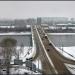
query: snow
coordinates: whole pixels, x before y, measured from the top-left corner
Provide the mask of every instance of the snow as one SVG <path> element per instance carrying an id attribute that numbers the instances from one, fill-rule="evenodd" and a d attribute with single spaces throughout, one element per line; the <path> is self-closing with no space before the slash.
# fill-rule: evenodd
<path id="1" fill-rule="evenodd" d="M 22 59 L 24 63 L 26 60 L 26 58 L 30 58 L 35 56 L 36 51 L 35 47 L 23 47 L 23 53 L 22 51 L 20 52 L 21 47 L 16 47 L 17 52 L 19 52 L 19 58 L 21 61 Z M 15 61 L 13 60 L 17 57 L 13 56 L 12 55 L 11 62 L 12 63 Z M 29 51 L 29 55 L 28 53 Z M 12 62 L 12 61 L 13 61 L 13 62 Z"/>
<path id="2" fill-rule="evenodd" d="M 63 51 L 57 47 L 56 48 L 58 51 L 66 57 L 70 59 L 75 60 L 75 46 L 71 47 L 63 47 Z M 75 74 L 75 65 L 65 63 L 65 65 L 69 71 L 73 74 Z"/>
<path id="3" fill-rule="evenodd" d="M 69 59 L 75 60 L 75 46 L 63 47 L 56 47 L 50 39 L 48 37 L 48 39 L 56 49 L 56 50 L 62 54 L 64 56 Z M 68 70 L 73 74 L 75 74 L 75 65 L 64 63 Z M 48 34 L 57 35 L 75 35 L 75 33 L 50 33 Z"/>
<path id="4" fill-rule="evenodd" d="M 0 28 L 15 28 L 15 26 L 0 26 Z"/>
<path id="5" fill-rule="evenodd" d="M 61 48 L 60 46 L 60 48 L 56 47 L 55 47 L 61 54 L 70 59 L 75 60 L 75 46 L 71 47 L 63 47 L 63 51 Z"/>
<path id="6" fill-rule="evenodd" d="M 27 28 L 31 28 L 31 25 L 26 25 Z"/>
<path id="7" fill-rule="evenodd" d="M 0 35 L 31 35 L 31 32 L 22 32 L 18 33 L 14 32 L 11 32 L 7 33 L 0 33 Z"/>
<path id="8" fill-rule="evenodd" d="M 32 42 L 33 46 L 31 51 L 30 51 L 28 56 L 27 54 L 27 58 L 35 57 L 36 53 L 36 44 L 35 43 L 33 31 L 32 32 Z"/>
<path id="9" fill-rule="evenodd" d="M 31 57 L 34 57 L 36 55 L 36 45 L 35 46 L 34 37 L 32 36 L 32 42 L 33 42 L 33 46 L 31 47 L 28 46 L 27 48 L 26 46 L 22 47 L 22 49 L 21 48 L 20 46 L 18 46 L 16 47 L 16 51 L 19 53 L 19 58 L 21 60 L 24 62 L 26 61 L 26 58 L 31 58 Z M 19 72 L 21 74 L 25 73 L 26 72 L 32 73 L 32 71 L 31 72 L 29 70 L 26 70 L 26 69 L 21 69 L 21 68 L 19 68 L 16 71 L 15 68 L 12 68 L 10 69 L 12 73 L 16 74 L 17 73 Z M 10 33 L 2 33 L 2 34 L 0 34 L 0 35 L 30 35 L 31 34 L 31 32 L 26 32 L 26 33 L 22 32 L 21 33 L 14 33 L 14 32 L 10 32 Z M 14 64 L 14 59 L 16 59 L 16 56 L 13 55 L 12 54 L 11 61 L 10 61 L 10 64 Z M 25 64 L 21 65 L 25 67 Z M 1 58 L 4 58 L 0 55 Z M 36 62 L 34 64 L 36 64 L 37 65 Z M 0 51 L 1 54 L 1 51 Z M 22 50 L 22 51 L 21 50 Z"/>
<path id="10" fill-rule="evenodd" d="M 26 58 L 30 58 L 35 56 L 36 54 L 36 45 L 34 40 L 34 36 L 33 38 L 34 34 L 32 34 L 32 37 L 33 47 L 26 47 L 22 48 L 23 50 L 22 54 L 21 52 L 19 57 L 21 61 L 22 59 L 24 63 L 26 60 Z M 39 72 L 35 73 L 29 70 L 18 68 L 15 72 L 14 68 L 12 69 L 11 70 L 12 73 L 11 74 L 15 73 L 16 75 L 19 71 L 20 74 L 26 73 L 25 72 L 27 73 L 34 74 L 41 74 Z M 32 62 L 36 65 L 36 68 L 42 69 L 42 67 L 41 60 L 37 60 L 35 61 Z M 19 51 L 20 49 L 20 47 L 15 48 Z M 26 65 L 25 64 L 21 65 L 25 67 Z M 13 61 L 15 57 L 12 57 Z M 38 65 L 39 63 L 39 67 Z M 32 33 L 33 33 L 33 32 L 32 31 Z"/>
<path id="11" fill-rule="evenodd" d="M 35 74 L 36 75 L 41 73 L 36 73 L 32 71 L 27 69 L 22 69 L 18 68 L 14 69 L 16 68 L 10 68 L 10 73 L 13 74 L 22 74 L 27 73 L 31 75 Z"/>
<path id="12" fill-rule="evenodd" d="M 11 68 L 10 70 L 11 74 L 18 74 L 16 73 L 20 74 L 24 74 L 25 72 L 28 73 L 29 71 L 25 69 L 20 69 L 18 68 L 14 69 L 16 68 Z"/>
<path id="13" fill-rule="evenodd" d="M 38 72 L 39 71 L 34 72 L 28 69 L 24 63 L 23 65 L 19 66 L 16 68 L 10 68 L 10 74 L 22 74 L 27 73 L 33 75 L 31 74 L 36 74 L 34 75 L 38 74 L 42 74 Z M 38 68 L 38 63 L 39 65 L 39 69 L 41 70 L 42 69 L 42 65 L 40 60 L 37 60 L 32 62 L 36 65 L 36 68 Z"/>
<path id="14" fill-rule="evenodd" d="M 58 25 L 69 25 L 67 24 L 55 24 Z"/>
<path id="15" fill-rule="evenodd" d="M 49 35 L 75 35 L 75 33 L 46 33 Z"/>
<path id="16" fill-rule="evenodd" d="M 31 33 L 31 32 L 25 32 L 25 33 L 24 32 L 16 33 L 15 32 L 9 32 L 9 33 L 1 33 L 0 35 L 29 35 L 32 34 L 32 43 L 33 43 L 33 46 L 31 47 L 28 46 L 26 47 L 25 45 L 24 47 L 17 46 L 16 48 L 16 52 L 19 53 L 19 59 L 22 60 L 24 62 L 26 61 L 26 58 L 32 58 L 32 57 L 35 57 L 36 54 L 36 45 L 34 40 L 34 37 L 33 36 L 34 34 Z M 23 67 L 24 67 L 23 69 L 22 68 L 20 68 L 19 67 L 15 69 L 15 68 L 10 68 L 10 72 L 11 72 L 11 74 L 16 74 L 19 73 L 19 74 L 24 74 L 26 72 L 26 73 L 29 73 L 32 74 L 33 73 L 33 74 L 41 74 L 39 72 L 35 73 L 27 69 L 24 69 L 24 68 L 26 68 L 26 65 L 25 64 L 21 65 Z M 36 65 L 36 68 L 38 68 L 38 64 L 39 64 L 39 69 L 42 69 L 42 64 L 41 64 L 41 60 L 37 60 L 33 62 Z M 11 56 L 11 61 L 10 61 L 10 64 L 14 64 L 14 59 L 16 59 L 16 55 L 13 55 Z M 3 58 L 3 56 L 0 55 L 0 58 Z M 3 52 L 0 50 L 0 53 Z M 0 48 L 1 49 L 1 48 Z M 3 73 L 4 73 L 4 72 Z"/>
<path id="17" fill-rule="evenodd" d="M 29 51 L 29 55 L 26 56 L 26 58 L 28 58 L 35 57 L 36 53 L 36 47 L 35 46 L 31 48 L 33 49 Z"/>
<path id="18" fill-rule="evenodd" d="M 20 48 L 22 48 L 17 46 L 16 49 L 17 52 L 19 52 L 19 59 L 23 61 L 24 63 L 26 59 L 25 55 L 27 54 L 27 53 L 30 48 L 32 51 L 32 47 L 23 47 L 23 52 L 21 51 L 20 53 Z M 16 56 L 12 56 L 11 58 L 11 62 L 9 63 L 14 64 L 14 59 L 16 59 Z"/>
<path id="19" fill-rule="evenodd" d="M 40 59 L 37 59 L 37 60 L 33 62 L 36 66 L 36 68 L 40 69 L 41 71 L 42 69 L 42 64 Z"/>
<path id="20" fill-rule="evenodd" d="M 69 71 L 73 74 L 75 74 L 75 65 L 70 64 L 66 64 L 65 62 L 65 65 Z"/>
<path id="21" fill-rule="evenodd" d="M 23 52 L 21 52 L 19 57 L 20 59 L 21 61 L 22 59 L 24 63 L 26 60 L 26 58 L 30 58 L 35 56 L 36 54 L 36 45 L 35 44 L 33 35 L 32 34 L 32 38 L 33 42 L 32 40 L 33 44 L 33 47 L 23 47 L 22 50 L 23 48 Z M 31 74 L 39 74 L 39 72 L 37 73 L 35 73 L 31 71 L 24 69 L 19 68 L 16 70 L 14 68 L 10 69 L 11 71 L 10 70 L 11 74 L 15 73 L 15 74 L 19 73 L 20 74 L 24 74 L 25 72 Z M 13 62 L 15 58 L 13 55 L 11 63 L 13 64 L 15 62 Z M 39 68 L 40 70 L 41 68 L 41 61 L 39 59 L 39 65 L 40 63 Z M 18 51 L 22 48 L 18 47 L 16 48 L 17 50 Z M 37 65 L 37 61 L 33 63 L 36 65 L 37 68 L 38 63 Z M 25 67 L 25 64 L 21 65 Z"/>
<path id="22" fill-rule="evenodd" d="M 34 47 L 23 47 L 23 52 L 20 53 L 19 58 L 21 61 L 22 59 L 24 63 L 26 60 L 26 58 L 29 58 L 33 56 L 34 57 L 36 52 L 36 48 Z M 14 74 L 20 73 L 18 74 L 24 74 L 25 72 L 31 74 L 31 73 L 35 74 L 39 74 L 37 73 L 33 73 L 35 72 L 30 71 L 27 69 L 28 70 L 19 68 L 15 70 L 15 68 L 11 68 L 10 70 L 11 74 L 15 73 Z M 16 59 L 16 57 L 14 56 L 11 57 L 11 62 L 9 63 L 14 64 L 14 59 Z M 18 51 L 20 51 L 20 48 L 22 48 L 17 46 L 16 49 Z M 29 53 L 31 54 L 28 55 L 27 53 L 29 49 L 30 50 Z M 33 63 L 37 65 L 36 66 L 38 65 L 37 62 L 35 62 Z M 39 69 L 42 67 L 40 66 L 41 64 L 39 65 Z M 21 65 L 25 67 L 25 64 Z M 39 63 L 41 63 L 40 61 L 39 59 Z M 26 53 L 27 55 L 25 58 Z M 4 73 L 3 71 L 2 73 Z"/>
<path id="23" fill-rule="evenodd" d="M 74 60 L 75 60 L 75 46 L 65 47 L 56 47 L 53 42 L 49 39 L 49 36 L 48 38 L 49 42 L 53 43 L 52 44 L 56 49 L 58 51 L 63 55 L 68 58 Z M 59 34 L 61 34 L 60 32 Z M 54 32 L 54 34 L 55 34 L 55 33 Z M 65 32 L 65 34 L 66 34 L 66 33 Z M 70 34 L 70 33 L 69 32 L 69 34 Z M 75 36 L 75 33 L 74 34 Z M 62 49 L 63 49 L 63 50 L 62 51 Z"/>
<path id="24" fill-rule="evenodd" d="M 36 54 L 36 45 L 34 40 L 34 36 L 33 36 L 34 34 L 32 34 L 33 32 L 20 32 L 20 33 L 16 33 L 16 32 L 9 32 L 9 33 L 0 33 L 0 35 L 31 35 L 32 34 L 32 43 L 33 43 L 33 46 L 32 47 L 30 47 L 29 46 L 27 47 L 25 46 L 21 48 L 20 46 L 18 46 L 16 47 L 16 52 L 18 52 L 19 53 L 19 59 L 22 60 L 24 62 L 26 61 L 26 58 L 31 58 L 31 57 L 35 57 Z M 39 72 L 35 73 L 27 69 L 24 69 L 24 68 L 26 68 L 26 65 L 25 64 L 21 65 L 23 67 L 24 67 L 23 69 L 22 68 L 20 68 L 19 67 L 15 69 L 15 68 L 10 68 L 10 72 L 11 72 L 11 74 L 16 74 L 19 73 L 19 74 L 24 74 L 26 72 L 26 73 L 30 73 L 31 74 L 33 73 L 33 74 L 41 74 Z M 36 65 L 36 68 L 38 68 L 38 64 L 39 64 L 39 69 L 42 69 L 42 64 L 41 64 L 41 60 L 37 60 L 33 62 Z M 14 64 L 14 59 L 16 59 L 16 55 L 13 55 L 11 56 L 11 61 L 10 61 L 10 64 Z M 2 58 L 3 59 L 4 57 L 0 55 L 0 58 Z M 3 52 L 0 50 L 0 53 Z M 3 74 L 4 72 L 2 72 Z M 0 49 L 1 49 L 1 48 Z"/>
<path id="25" fill-rule="evenodd" d="M 4 75 L 6 74 L 6 68 L 2 68 L 4 69 L 0 69 L 0 73 Z"/>

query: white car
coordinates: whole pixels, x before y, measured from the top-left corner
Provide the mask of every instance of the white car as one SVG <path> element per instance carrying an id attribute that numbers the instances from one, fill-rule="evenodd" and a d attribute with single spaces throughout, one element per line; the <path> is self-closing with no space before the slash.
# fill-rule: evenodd
<path id="1" fill-rule="evenodd" d="M 45 38 L 47 38 L 47 35 L 45 33 Z"/>
<path id="2" fill-rule="evenodd" d="M 7 69 L 5 68 L 0 70 L 1 74 L 6 74 Z"/>

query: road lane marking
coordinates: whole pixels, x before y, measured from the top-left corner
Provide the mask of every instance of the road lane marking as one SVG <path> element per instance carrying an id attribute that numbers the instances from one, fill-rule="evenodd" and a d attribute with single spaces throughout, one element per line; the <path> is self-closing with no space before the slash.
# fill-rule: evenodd
<path id="1" fill-rule="evenodd" d="M 37 33 L 40 41 L 43 47 L 45 53 L 49 61 L 49 62 L 52 66 L 56 74 L 58 74 L 58 73 L 53 64 L 45 48 L 41 39 L 38 31 L 36 27 L 36 29 Z"/>

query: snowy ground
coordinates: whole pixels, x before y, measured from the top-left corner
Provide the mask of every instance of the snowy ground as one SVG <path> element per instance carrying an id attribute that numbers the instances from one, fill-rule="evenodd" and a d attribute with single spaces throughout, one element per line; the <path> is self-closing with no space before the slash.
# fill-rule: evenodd
<path id="1" fill-rule="evenodd" d="M 56 48 L 61 54 L 70 59 L 75 60 L 75 46 L 71 46 L 73 47 L 62 47 L 64 48 L 58 47 L 60 48 L 56 47 Z"/>
<path id="2" fill-rule="evenodd" d="M 65 65 L 69 71 L 73 74 L 75 74 L 75 65 L 70 64 L 66 64 L 65 62 Z"/>
<path id="3" fill-rule="evenodd" d="M 38 72 L 34 72 L 30 70 L 26 69 L 16 68 L 17 69 L 11 68 L 10 70 L 11 74 L 22 74 L 27 73 L 32 75 L 35 74 L 41 74 Z"/>
<path id="4" fill-rule="evenodd" d="M 24 51 L 19 54 L 19 58 L 21 61 L 22 59 L 24 63 L 25 62 L 27 57 L 28 58 L 35 56 L 36 51 L 35 53 L 36 50 L 35 47 L 24 47 L 23 50 Z M 21 66 L 25 67 L 25 69 L 19 68 L 10 68 L 10 70 L 11 74 L 15 73 L 14 74 L 20 73 L 18 74 L 24 74 L 25 72 L 30 74 L 34 73 L 32 74 L 38 74 L 39 72 L 36 73 L 31 71 L 27 69 L 26 70 L 26 66 L 24 64 Z M 38 63 L 39 65 L 39 69 L 42 69 L 41 65 L 41 61 L 39 60 L 37 60 L 33 62 L 36 66 L 37 69 L 38 67 Z M 17 57 L 13 56 L 12 57 L 11 62 L 9 63 L 14 64 L 14 59 Z M 20 51 L 20 47 L 15 48 L 18 50 L 16 51 Z M 5 72 L 0 71 L 4 74 Z M 27 55 L 27 53 L 28 53 L 28 54 Z M 2 59 L 2 56 L 1 57 Z"/>
<path id="5" fill-rule="evenodd" d="M 32 34 L 33 46 L 31 47 L 27 46 L 29 47 L 24 46 L 26 47 L 21 47 L 17 46 L 16 49 L 19 55 L 19 59 L 23 61 L 24 63 L 26 60 L 26 58 L 30 58 L 35 56 L 36 54 L 36 46 L 34 40 L 33 34 Z M 31 71 L 26 68 L 27 69 L 18 68 L 14 69 L 16 68 L 10 68 L 10 70 L 11 74 L 15 73 L 14 74 L 20 73 L 18 74 L 24 74 L 25 72 L 30 74 L 34 73 L 32 74 L 39 74 L 39 72 L 37 73 L 35 73 Z M 26 33 L 20 32 L 22 33 L 9 32 L 11 33 L 4 33 L 0 34 L 1 35 L 30 35 L 32 33 L 27 32 Z M 39 64 L 39 69 L 42 69 L 41 65 L 41 61 L 39 60 L 37 60 L 33 62 L 36 66 L 36 68 L 38 68 L 38 64 Z M 14 59 L 16 59 L 16 56 L 13 55 L 11 58 L 11 60 L 10 64 L 14 64 Z M 0 72 L 4 74 L 7 73 L 1 69 Z M 3 56 L 0 54 L 0 59 L 3 59 Z M 23 63 L 22 67 L 26 67 Z M 0 47 L 0 53 L 2 52 Z M 38 62 L 38 61 L 39 61 L 40 62 Z"/>
<path id="6" fill-rule="evenodd" d="M 75 46 L 71 47 L 66 47 L 60 48 L 56 47 L 56 48 L 61 54 L 70 59 L 75 60 Z M 64 63 L 68 70 L 73 74 L 75 74 L 75 65 Z"/>
<path id="7" fill-rule="evenodd" d="M 75 35 L 75 33 L 46 33 L 49 35 Z"/>
<path id="8" fill-rule="evenodd" d="M 32 51 L 33 47 L 25 47 L 21 48 L 24 49 L 20 51 L 21 47 L 17 47 L 16 49 L 18 53 L 19 51 L 19 58 L 21 61 L 22 59 L 24 63 L 27 57 L 27 56 L 31 56 L 29 54 L 33 55 L 32 54 L 33 50 Z M 14 59 L 17 57 L 13 56 L 12 55 L 11 61 L 12 65 L 14 63 Z"/>
<path id="9" fill-rule="evenodd" d="M 23 49 L 23 53 L 20 53 L 20 59 L 23 60 L 23 62 L 26 61 L 26 58 L 29 58 L 34 56 L 36 52 L 35 52 L 36 51 L 34 47 L 33 48 L 31 47 L 29 48 L 29 47 L 24 47 L 24 49 Z M 22 66 L 25 67 L 26 69 L 22 69 L 22 68 L 17 68 L 17 69 L 12 68 L 10 69 L 11 74 L 15 73 L 16 75 L 18 72 L 19 74 L 24 74 L 25 72 L 30 74 L 41 74 L 38 72 L 37 73 L 33 72 L 27 69 L 26 66 L 24 64 Z M 37 60 L 33 62 L 36 65 L 36 68 L 42 69 L 41 61 L 40 60 Z M 15 59 L 15 57 L 13 57 L 11 64 L 15 63 L 13 61 Z M 28 50 L 30 50 L 29 52 L 29 55 L 27 54 Z M 19 50 L 20 49 L 19 47 L 16 48 Z M 39 66 L 38 66 L 39 63 Z M 30 49 L 31 49 L 31 50 Z M 33 49 L 33 50 L 32 49 Z M 27 56 L 26 55 L 27 55 Z"/>
<path id="10" fill-rule="evenodd" d="M 30 70 L 25 66 L 27 65 L 22 65 L 20 68 L 20 66 L 17 68 L 11 68 L 10 70 L 11 74 L 18 74 L 16 73 L 21 74 L 27 73 L 32 75 L 33 74 L 42 74 L 40 73 L 36 70 L 36 72 L 34 72 Z M 41 62 L 40 60 L 37 60 L 33 62 L 36 66 L 36 68 L 40 69 L 41 70 L 42 69 Z M 24 68 L 24 69 L 23 70 L 23 68 Z"/>
<path id="11" fill-rule="evenodd" d="M 41 60 L 37 59 L 37 60 L 33 62 L 36 66 L 36 68 L 40 69 L 41 71 L 42 69 L 42 65 Z"/>
<path id="12" fill-rule="evenodd" d="M 75 46 L 67 47 L 56 47 L 52 41 L 51 41 L 49 37 L 48 38 L 49 42 L 53 43 L 52 44 L 56 49 L 57 50 L 63 55 L 68 58 L 75 60 Z M 48 33 L 46 34 L 53 35 L 75 35 L 75 33 Z"/>
<path id="13" fill-rule="evenodd" d="M 29 32 L 22 32 L 18 33 L 14 32 L 9 32 L 7 33 L 0 33 L 0 35 L 31 35 L 33 33 Z"/>
<path id="14" fill-rule="evenodd" d="M 67 58 L 74 60 L 75 60 L 75 46 L 65 47 L 56 47 L 48 37 L 49 40 L 53 45 L 56 49 L 58 51 L 64 56 Z M 73 74 L 75 74 L 75 65 L 64 63 L 68 70 Z M 75 33 L 50 33 L 48 34 L 55 35 L 75 35 Z"/>

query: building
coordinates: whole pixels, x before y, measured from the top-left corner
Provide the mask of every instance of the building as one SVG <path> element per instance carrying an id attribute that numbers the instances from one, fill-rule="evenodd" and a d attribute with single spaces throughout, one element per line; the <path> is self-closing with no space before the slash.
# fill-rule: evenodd
<path id="1" fill-rule="evenodd" d="M 37 19 L 37 25 L 41 25 L 41 18 L 39 16 Z"/>

